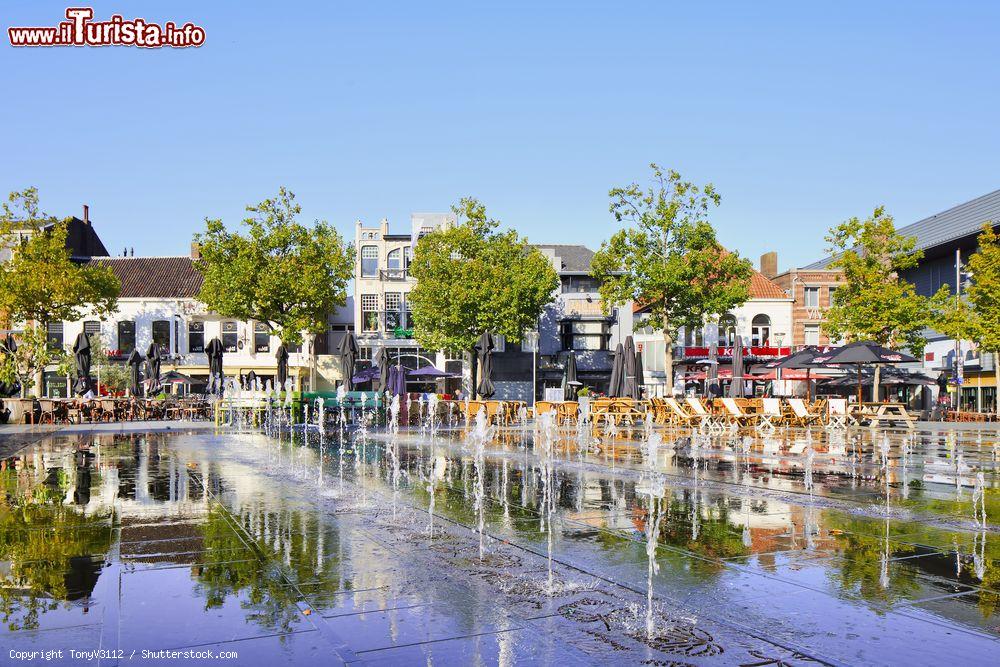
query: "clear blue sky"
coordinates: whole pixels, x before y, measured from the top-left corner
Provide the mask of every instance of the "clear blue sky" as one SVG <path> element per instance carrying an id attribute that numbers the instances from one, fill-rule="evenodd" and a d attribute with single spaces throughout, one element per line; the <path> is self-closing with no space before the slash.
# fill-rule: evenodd
<path id="1" fill-rule="evenodd" d="M 584 243 L 594 248 L 615 229 L 606 208 L 608 187 L 646 177 L 650 160 L 676 168 L 694 182 L 714 181 L 724 200 L 713 219 L 724 244 L 756 260 L 760 253 L 775 248 L 782 268 L 822 257 L 824 229 L 884 202 L 902 225 L 1000 187 L 1000 4 L 993 2 L 698 3 L 640 2 L 457 2 L 119 2 L 94 2 L 98 19 L 117 13 L 159 22 L 191 20 L 206 27 L 208 43 L 200 49 L 68 48 L 13 50 L 3 34 L 0 61 L 5 101 L 0 107 L 0 191 L 39 186 L 47 212 L 76 215 L 85 201 L 112 253 L 133 245 L 137 254 L 182 254 L 206 215 L 237 223 L 244 207 L 286 185 L 296 192 L 308 218 L 326 218 L 352 237 L 352 221 L 388 218 L 394 230 L 407 231 L 410 211 L 442 211 L 463 195 L 478 196 L 494 216 L 538 242 Z M 67 4 L 35 0 L 7 0 L 2 26 L 57 24 Z"/>

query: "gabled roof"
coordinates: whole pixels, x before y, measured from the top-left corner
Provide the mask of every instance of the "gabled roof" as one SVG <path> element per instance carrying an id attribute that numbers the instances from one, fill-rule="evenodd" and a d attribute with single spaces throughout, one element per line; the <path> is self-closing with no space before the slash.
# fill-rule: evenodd
<path id="1" fill-rule="evenodd" d="M 203 276 L 194 268 L 194 261 L 189 257 L 109 257 L 91 259 L 90 263 L 109 266 L 121 283 L 120 298 L 193 298 L 197 296 L 202 284 Z"/>
<path id="2" fill-rule="evenodd" d="M 750 300 L 757 299 L 792 299 L 784 290 L 771 280 L 755 269 L 751 277 L 750 290 Z M 641 312 L 645 310 L 645 306 L 635 303 L 633 306 L 633 312 Z"/>
<path id="3" fill-rule="evenodd" d="M 589 273 L 592 259 L 595 253 L 588 248 L 582 245 L 544 244 L 532 244 L 536 247 L 542 250 L 549 250 L 555 255 L 560 258 L 562 264 L 560 270 L 566 272 L 585 273 Z"/>
<path id="4" fill-rule="evenodd" d="M 984 223 L 990 221 L 1000 226 L 1000 189 L 992 192 L 905 226 L 898 228 L 897 232 L 905 236 L 916 237 L 916 249 L 924 250 L 966 237 L 977 234 Z M 803 267 L 803 269 L 824 269 L 836 257 L 830 256 Z"/>

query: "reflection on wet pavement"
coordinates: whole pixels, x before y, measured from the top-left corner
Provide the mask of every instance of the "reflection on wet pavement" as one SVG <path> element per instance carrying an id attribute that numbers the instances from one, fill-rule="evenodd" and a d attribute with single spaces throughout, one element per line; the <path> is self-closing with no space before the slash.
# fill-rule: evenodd
<path id="1" fill-rule="evenodd" d="M 301 430 L 273 439 L 250 433 L 47 436 L 0 462 L 0 609 L 4 645 L 21 650 L 66 649 L 235 651 L 241 664 L 369 662 L 446 664 L 601 663 L 654 665 L 985 662 L 1000 646 L 1000 538 L 992 521 L 998 514 L 995 435 L 967 432 L 780 431 L 768 438 L 664 432 L 654 448 L 643 431 L 601 434 L 552 429 L 545 431 L 504 430 L 485 438 L 480 459 L 475 434 L 459 429 L 390 433 L 375 428 L 339 438 Z"/>

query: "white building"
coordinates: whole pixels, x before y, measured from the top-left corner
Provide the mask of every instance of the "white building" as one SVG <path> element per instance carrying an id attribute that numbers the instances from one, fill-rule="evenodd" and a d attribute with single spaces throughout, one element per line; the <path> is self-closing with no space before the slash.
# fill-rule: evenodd
<path id="1" fill-rule="evenodd" d="M 159 345 L 163 356 L 161 372 L 176 370 L 196 380 L 191 391 L 202 392 L 208 379 L 208 361 L 204 350 L 209 341 L 218 337 L 225 347 L 223 370 L 225 376 L 245 375 L 252 371 L 262 380 L 274 379 L 277 367 L 275 354 L 281 342 L 264 323 L 239 321 L 209 312 L 197 298 L 203 276 L 195 269 L 192 257 L 123 257 L 95 257 L 89 261 L 110 267 L 121 283 L 117 312 L 102 320 L 89 314 L 76 321 L 55 322 L 48 325 L 50 343 L 70 350 L 79 333 L 84 332 L 91 336 L 99 335 L 102 347 L 113 361 L 124 362 L 134 348 L 144 355 L 152 343 Z M 289 374 L 298 389 L 308 389 L 312 377 L 316 389 L 330 389 L 339 377 L 336 362 L 326 353 L 331 334 L 336 335 L 337 323 L 331 323 L 331 333 L 317 338 L 313 347 L 316 354 L 314 370 L 308 344 L 289 350 Z M 66 396 L 67 380 L 50 368 L 44 375 L 44 393 L 48 396 Z"/>
<path id="2" fill-rule="evenodd" d="M 750 299 L 716 320 L 708 321 L 701 329 L 687 330 L 681 328 L 673 351 L 676 379 L 682 373 L 705 369 L 698 363 L 708 357 L 709 346 L 717 344 L 721 375 L 725 375 L 731 367 L 732 349 L 738 336 L 744 348 L 744 360 L 748 367 L 787 354 L 791 352 L 793 300 L 785 291 L 758 271 L 754 271 L 750 287 Z M 647 392 L 652 396 L 666 396 L 664 364 L 664 342 L 662 332 L 639 326 L 645 309 L 636 306 L 634 313 L 636 324 L 635 343 L 642 351 Z M 675 379 L 675 391 L 682 386 Z"/>

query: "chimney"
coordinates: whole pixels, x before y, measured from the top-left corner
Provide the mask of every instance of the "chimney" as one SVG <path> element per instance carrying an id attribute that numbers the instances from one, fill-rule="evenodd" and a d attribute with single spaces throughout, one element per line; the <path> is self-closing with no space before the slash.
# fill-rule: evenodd
<path id="1" fill-rule="evenodd" d="M 200 260 L 200 244 L 196 242 L 192 242 L 190 246 L 190 255 L 191 259 L 196 260 Z"/>
<path id="2" fill-rule="evenodd" d="M 760 271 L 766 278 L 774 278 L 778 272 L 778 260 L 776 251 L 771 251 L 760 256 Z"/>
<path id="3" fill-rule="evenodd" d="M 83 206 L 83 220 L 84 224 L 88 225 L 90 224 L 89 215 L 89 205 L 85 204 Z"/>

